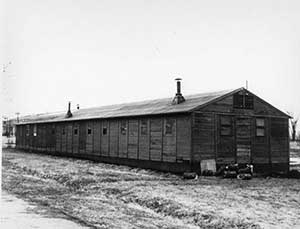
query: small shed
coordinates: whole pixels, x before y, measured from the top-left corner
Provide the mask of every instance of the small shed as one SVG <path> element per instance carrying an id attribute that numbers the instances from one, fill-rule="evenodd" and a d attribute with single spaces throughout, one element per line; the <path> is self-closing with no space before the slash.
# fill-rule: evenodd
<path id="1" fill-rule="evenodd" d="M 83 109 L 71 111 L 70 106 L 67 113 L 57 113 L 28 116 L 17 125 L 16 142 L 17 148 L 26 150 L 65 156 L 89 159 L 103 162 L 127 165 L 179 173 L 189 171 L 200 172 L 206 161 L 215 163 L 217 168 L 228 163 L 253 164 L 255 172 L 287 172 L 289 168 L 289 116 L 244 88 L 207 93 L 203 93 L 187 96 L 182 96 L 180 88 L 180 81 L 177 81 L 177 94 L 173 98 L 169 98 Z"/>

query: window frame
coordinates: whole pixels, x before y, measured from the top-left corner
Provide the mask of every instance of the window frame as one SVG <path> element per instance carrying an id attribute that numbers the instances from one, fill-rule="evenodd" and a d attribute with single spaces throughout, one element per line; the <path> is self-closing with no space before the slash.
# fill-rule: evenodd
<path id="1" fill-rule="evenodd" d="M 87 135 L 90 135 L 88 136 L 92 135 L 92 127 L 88 126 L 87 129 Z"/>
<path id="2" fill-rule="evenodd" d="M 256 117 L 255 120 L 255 137 L 261 138 L 266 137 L 266 119 L 263 117 Z M 260 130 L 263 130 L 263 135 L 258 134 L 259 129 Z M 259 119 L 260 120 L 264 122 L 261 124 L 258 123 Z"/>
<path id="3" fill-rule="evenodd" d="M 149 124 L 148 120 L 141 120 L 140 123 L 140 135 L 143 136 L 147 136 L 148 134 Z"/>
<path id="4" fill-rule="evenodd" d="M 102 128 L 101 135 L 103 136 L 107 136 L 108 134 L 108 130 L 107 126 L 103 126 Z"/>
<path id="5" fill-rule="evenodd" d="M 171 136 L 175 134 L 176 119 L 171 117 L 169 118 L 165 118 L 164 127 L 164 134 L 167 136 Z"/>
<path id="6" fill-rule="evenodd" d="M 127 120 L 121 120 L 120 123 L 120 134 L 123 135 L 127 135 Z"/>
<path id="7" fill-rule="evenodd" d="M 233 108 L 238 109 L 242 109 L 253 110 L 254 108 L 254 95 L 250 94 L 249 92 L 242 91 L 235 93 L 233 96 Z"/>
<path id="8" fill-rule="evenodd" d="M 233 123 L 232 116 L 226 115 L 221 115 L 220 118 L 220 136 L 226 136 L 230 137 L 233 136 Z M 222 128 L 229 128 L 229 134 L 225 134 L 224 132 L 221 132 L 225 130 Z M 227 120 L 230 120 L 229 123 L 225 122 L 225 123 L 221 121 L 224 120 L 226 118 L 230 118 Z"/>

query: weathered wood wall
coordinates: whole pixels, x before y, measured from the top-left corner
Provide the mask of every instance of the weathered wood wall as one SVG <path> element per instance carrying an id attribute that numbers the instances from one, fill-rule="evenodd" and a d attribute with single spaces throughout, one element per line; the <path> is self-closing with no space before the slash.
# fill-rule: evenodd
<path id="1" fill-rule="evenodd" d="M 129 120 L 128 121 L 128 137 L 126 141 L 124 138 L 124 146 L 128 153 L 128 158 L 136 159 L 140 158 L 138 156 L 138 150 L 139 150 L 138 146 L 139 126 L 139 120 L 137 119 L 131 119 Z M 127 146 L 127 150 L 126 148 Z"/>
<path id="2" fill-rule="evenodd" d="M 253 105 L 253 109 L 242 109 L 234 108 L 233 103 L 234 97 L 232 95 L 210 104 L 195 111 L 192 116 L 192 125 L 193 134 L 192 141 L 193 161 L 198 162 L 204 159 L 215 159 L 218 164 L 227 164 L 232 162 L 245 163 L 249 162 L 255 164 L 257 168 L 265 169 L 282 170 L 287 170 L 289 165 L 289 152 L 288 117 L 283 115 L 280 111 L 270 105 L 254 95 Z M 230 117 L 232 125 L 232 133 L 227 135 L 221 135 L 222 128 L 221 121 L 222 117 Z M 256 136 L 256 119 L 264 119 L 264 136 Z"/>
<path id="3" fill-rule="evenodd" d="M 73 124 L 73 128 L 72 135 L 73 136 L 72 143 L 72 153 L 75 154 L 79 154 L 79 131 L 80 127 L 78 122 L 74 122 Z"/>
<path id="4" fill-rule="evenodd" d="M 193 123 L 192 130 L 193 136 L 192 140 L 193 148 L 193 160 L 199 162 L 200 160 L 207 159 L 215 159 L 215 123 L 214 114 L 210 113 L 204 114 L 206 113 L 199 113 L 195 112 L 193 115 Z"/>
<path id="5" fill-rule="evenodd" d="M 133 159 L 145 161 L 172 163 L 181 163 L 189 161 L 199 165 L 201 160 L 214 159 L 220 165 L 232 162 L 249 162 L 264 168 L 268 165 L 272 169 L 288 169 L 289 155 L 288 117 L 272 106 L 255 96 L 253 109 L 234 108 L 233 103 L 236 97 L 231 95 L 196 110 L 191 114 L 154 116 L 148 117 L 136 117 L 113 119 L 84 120 L 69 122 L 42 124 L 20 125 L 17 129 L 17 145 L 22 148 L 43 151 L 53 151 L 63 154 L 86 155 L 99 156 L 108 158 Z M 257 127 L 256 123 L 257 119 L 264 119 L 263 136 L 256 136 Z M 37 126 L 37 136 L 33 136 L 35 125 Z"/>
<path id="6" fill-rule="evenodd" d="M 191 120 L 189 115 L 176 115 L 178 116 L 166 117 L 136 118 L 103 120 L 79 121 L 59 123 L 41 124 L 37 124 L 37 136 L 32 136 L 33 125 L 29 125 L 30 129 L 30 136 L 22 135 L 25 125 L 19 125 L 18 141 L 24 138 L 24 142 L 31 142 L 30 146 L 39 151 L 46 150 L 52 150 L 61 154 L 88 155 L 140 160 L 147 160 L 172 163 L 190 161 L 191 155 Z M 32 138 L 32 141 L 27 141 L 27 138 Z M 170 125 L 166 131 L 166 124 Z M 20 144 L 19 148 L 24 148 Z"/>

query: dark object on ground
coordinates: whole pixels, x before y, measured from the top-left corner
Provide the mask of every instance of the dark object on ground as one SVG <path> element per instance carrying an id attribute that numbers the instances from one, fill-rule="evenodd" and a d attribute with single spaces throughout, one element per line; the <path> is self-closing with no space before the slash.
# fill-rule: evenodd
<path id="1" fill-rule="evenodd" d="M 271 175 L 271 177 L 278 178 L 287 178 L 288 176 L 288 174 L 284 172 L 272 172 Z"/>
<path id="2" fill-rule="evenodd" d="M 252 179 L 252 174 L 248 173 L 241 173 L 243 174 L 238 174 L 237 177 L 237 179 L 245 180 L 249 180 Z"/>
<path id="3" fill-rule="evenodd" d="M 213 171 L 211 170 L 205 170 L 202 172 L 202 176 L 211 176 L 215 175 Z"/>
<path id="4" fill-rule="evenodd" d="M 230 164 L 225 167 L 225 170 L 230 171 L 234 171 L 238 173 L 239 167 L 240 166 L 236 163 L 237 164 Z"/>
<path id="5" fill-rule="evenodd" d="M 197 173 L 193 172 L 186 172 L 183 174 L 183 178 L 186 179 L 197 179 L 198 177 Z"/>
<path id="6" fill-rule="evenodd" d="M 237 172 L 235 171 L 226 171 L 225 169 L 224 173 L 223 178 L 236 178 L 237 176 Z"/>
<path id="7" fill-rule="evenodd" d="M 224 175 L 225 167 L 227 166 L 222 166 L 217 170 L 215 175 L 218 176 L 223 176 Z"/>
<path id="8" fill-rule="evenodd" d="M 239 174 L 249 174 L 253 175 L 253 165 L 251 165 L 247 164 L 245 168 L 240 168 L 238 171 Z"/>
<path id="9" fill-rule="evenodd" d="M 253 173 L 253 165 L 251 165 L 247 164 L 246 167 L 242 167 L 238 164 L 231 164 L 227 166 L 226 166 L 223 172 L 223 177 L 226 178 L 236 178 L 244 180 L 247 180 L 252 179 Z"/>
<path id="10" fill-rule="evenodd" d="M 300 171 L 296 170 L 292 170 L 288 172 L 288 178 L 295 178 L 300 179 Z"/>
<path id="11" fill-rule="evenodd" d="M 230 164 L 226 166 L 223 173 L 223 177 L 226 178 L 236 178 L 238 173 L 238 164 Z"/>

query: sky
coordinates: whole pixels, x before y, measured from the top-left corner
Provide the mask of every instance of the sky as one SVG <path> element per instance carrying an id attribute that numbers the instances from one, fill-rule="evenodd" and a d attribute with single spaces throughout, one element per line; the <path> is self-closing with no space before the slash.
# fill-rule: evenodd
<path id="1" fill-rule="evenodd" d="M 68 101 L 72 102 L 73 109 L 77 103 L 81 108 L 175 96 L 176 87 L 174 78 L 182 77 L 182 91 L 184 95 L 212 91 L 244 87 L 247 79 L 249 83 L 249 90 L 283 111 L 291 112 L 296 117 L 300 117 L 300 1 L 296 0 L 208 0 L 126 0 L 7 0 L 2 3 L 2 34 L 0 41 L 2 65 L 6 65 L 5 72 L 1 72 L 3 115 L 13 117 L 17 111 L 22 115 L 66 110 Z"/>

